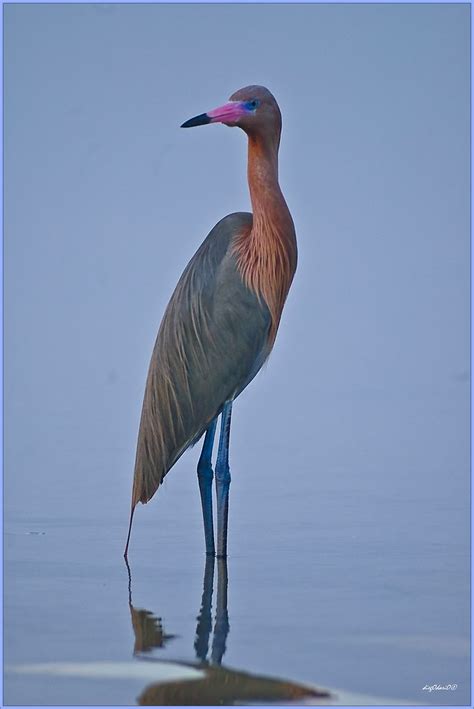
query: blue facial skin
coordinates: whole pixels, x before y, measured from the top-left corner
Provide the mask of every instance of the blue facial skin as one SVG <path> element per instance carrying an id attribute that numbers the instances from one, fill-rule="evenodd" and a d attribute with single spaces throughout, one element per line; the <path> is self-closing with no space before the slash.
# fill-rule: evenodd
<path id="1" fill-rule="evenodd" d="M 245 104 L 246 111 L 247 110 L 251 112 L 255 112 L 260 103 L 261 102 L 257 99 L 253 99 L 255 100 L 247 101 Z"/>

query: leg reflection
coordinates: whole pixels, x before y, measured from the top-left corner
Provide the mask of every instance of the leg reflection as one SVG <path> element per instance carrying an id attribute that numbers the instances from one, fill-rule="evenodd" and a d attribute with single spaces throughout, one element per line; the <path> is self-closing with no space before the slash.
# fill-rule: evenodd
<path id="1" fill-rule="evenodd" d="M 203 592 L 200 612 L 197 619 L 196 635 L 194 645 L 197 659 L 206 664 L 209 644 L 209 638 L 212 626 L 212 618 L 211 614 L 214 572 L 214 556 L 206 556 L 206 560 L 203 585 Z"/>
<path id="2" fill-rule="evenodd" d="M 222 660 L 226 647 L 226 642 L 230 627 L 229 624 L 227 602 L 228 578 L 227 561 L 224 557 L 217 560 L 218 568 L 218 578 L 216 608 L 216 613 L 211 658 L 212 664 L 221 665 Z"/>
<path id="3" fill-rule="evenodd" d="M 214 665 L 221 665 L 222 659 L 225 652 L 229 626 L 227 603 L 228 580 L 227 563 L 226 558 L 218 558 L 217 563 L 217 587 L 216 610 L 210 662 Z M 209 664 L 207 657 L 209 649 L 209 640 L 212 628 L 212 597 L 213 591 L 215 559 L 208 556 L 206 560 L 201 607 L 197 620 L 196 635 L 194 645 L 197 659 L 204 664 Z"/>

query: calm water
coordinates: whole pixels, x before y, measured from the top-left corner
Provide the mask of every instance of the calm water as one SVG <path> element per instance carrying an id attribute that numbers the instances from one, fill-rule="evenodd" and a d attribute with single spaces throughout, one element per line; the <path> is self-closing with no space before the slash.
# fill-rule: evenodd
<path id="1" fill-rule="evenodd" d="M 395 465 L 389 450 L 385 469 L 322 465 L 316 442 L 287 440 L 276 434 L 270 445 L 244 423 L 247 412 L 264 415 L 265 401 L 257 392 L 242 397 L 235 407 L 227 594 L 228 628 L 222 593 L 213 649 L 209 596 L 200 615 L 206 571 L 195 466 L 198 448 L 183 456 L 150 505 L 137 507 L 130 554 L 131 588 L 122 556 L 127 524 L 133 436 L 114 440 L 96 412 L 80 425 L 76 414 L 38 418 L 38 435 L 7 457 L 7 496 L 5 530 L 5 661 L 10 670 L 5 677 L 5 702 L 9 704 L 134 704 L 150 682 L 131 676 L 97 678 L 13 672 L 21 666 L 42 663 L 144 662 L 143 657 L 192 663 L 212 656 L 231 670 L 410 702 L 469 703 L 468 572 L 468 496 L 463 472 L 443 465 L 413 473 Z M 422 687 L 455 682 L 457 690 L 426 693 Z M 86 446 L 81 441 L 81 425 L 98 434 Z M 216 568 L 212 615 L 215 622 L 218 572 Z M 105 427 L 107 446 L 101 447 L 101 422 Z M 288 411 L 291 429 L 299 420 Z M 111 407 L 110 417 L 127 417 Z M 373 399 L 371 409 L 386 402 Z M 349 425 L 342 412 L 340 427 Z"/>

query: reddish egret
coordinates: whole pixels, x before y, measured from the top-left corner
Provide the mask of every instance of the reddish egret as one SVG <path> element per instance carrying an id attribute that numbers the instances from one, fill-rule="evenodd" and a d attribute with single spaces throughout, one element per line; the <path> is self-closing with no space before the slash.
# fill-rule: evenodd
<path id="1" fill-rule="evenodd" d="M 206 554 L 215 554 L 212 503 L 212 455 L 217 419 L 221 414 L 221 426 L 215 470 L 217 513 L 217 557 L 226 557 L 230 474 L 228 458 L 232 403 L 255 376 L 271 353 L 285 301 L 296 270 L 297 250 L 294 224 L 278 182 L 278 153 L 281 130 L 281 114 L 275 98 L 265 87 L 249 86 L 235 92 L 223 106 L 199 115 L 183 123 L 183 129 L 215 122 L 240 127 L 248 135 L 248 180 L 253 213 L 240 212 L 227 215 L 212 229 L 183 272 L 164 314 L 153 351 L 146 384 L 138 438 L 129 529 L 125 553 L 127 557 L 133 515 L 137 502 L 148 503 L 167 473 L 185 451 L 205 434 L 204 442 L 197 469 L 203 514 Z"/>

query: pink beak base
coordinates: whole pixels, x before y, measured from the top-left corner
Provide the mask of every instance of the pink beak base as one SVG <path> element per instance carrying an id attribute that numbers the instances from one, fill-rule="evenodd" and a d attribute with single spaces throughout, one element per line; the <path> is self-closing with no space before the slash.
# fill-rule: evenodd
<path id="1" fill-rule="evenodd" d="M 234 123 L 247 113 L 244 103 L 239 101 L 230 101 L 222 106 L 207 112 L 207 116 L 209 117 L 211 122 Z"/>
<path id="2" fill-rule="evenodd" d="M 203 125 L 213 122 L 220 122 L 229 125 L 235 124 L 241 117 L 247 113 L 246 103 L 239 101 L 230 101 L 222 106 L 194 117 L 183 123 L 181 127 L 186 128 Z"/>

